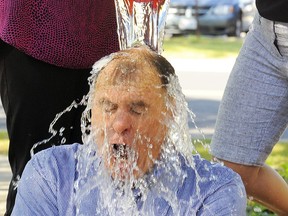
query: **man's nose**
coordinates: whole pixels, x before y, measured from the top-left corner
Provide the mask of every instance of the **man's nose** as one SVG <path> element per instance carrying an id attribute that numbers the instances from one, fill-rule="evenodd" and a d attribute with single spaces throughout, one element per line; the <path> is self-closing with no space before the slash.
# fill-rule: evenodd
<path id="1" fill-rule="evenodd" d="M 131 119 L 132 121 L 130 114 L 124 111 L 118 111 L 115 113 L 115 117 L 112 124 L 113 124 L 112 126 L 115 132 L 119 134 L 123 135 L 128 132 L 131 128 L 132 124 Z"/>

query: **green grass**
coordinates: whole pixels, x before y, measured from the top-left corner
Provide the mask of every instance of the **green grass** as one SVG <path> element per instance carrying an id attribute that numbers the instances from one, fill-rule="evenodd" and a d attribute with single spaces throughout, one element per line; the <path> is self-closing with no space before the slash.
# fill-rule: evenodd
<path id="1" fill-rule="evenodd" d="M 188 58 L 225 58 L 229 57 L 233 58 L 237 56 L 241 47 L 243 42 L 243 38 L 225 37 L 210 37 L 204 36 L 198 37 L 194 35 L 187 36 L 183 36 L 168 38 L 164 39 L 163 48 L 163 56 L 167 57 Z"/>
<path id="2" fill-rule="evenodd" d="M 276 144 L 272 152 L 267 159 L 266 163 L 275 169 L 279 171 L 282 170 L 286 170 L 282 168 L 288 168 L 287 166 L 288 164 L 288 142 L 280 142 Z M 211 141 L 212 140 L 207 139 L 205 140 L 193 140 L 193 143 L 196 149 L 202 157 L 203 157 L 208 160 L 210 160 L 212 159 L 210 154 L 209 151 L 209 145 Z"/>
<path id="3" fill-rule="evenodd" d="M 7 154 L 8 152 L 8 145 L 9 141 L 7 132 L 3 131 L 0 131 L 0 154 Z"/>
<path id="4" fill-rule="evenodd" d="M 288 146 L 286 142 L 279 142 L 274 148 L 271 154 L 268 158 L 266 162 L 273 167 L 273 168 L 278 169 L 288 164 Z"/>
<path id="5" fill-rule="evenodd" d="M 286 181 L 288 184 L 288 142 L 280 142 L 275 145 L 275 146 L 272 152 L 267 159 L 266 163 L 278 171 L 279 173 Z M 252 201 L 248 200 L 247 209 L 247 215 L 252 216 L 274 216 L 277 215 L 270 211 L 265 207 Z M 211 160 L 212 158 L 209 152 L 209 148 L 210 140 L 193 140 L 196 149 L 201 156 L 208 160 Z"/>

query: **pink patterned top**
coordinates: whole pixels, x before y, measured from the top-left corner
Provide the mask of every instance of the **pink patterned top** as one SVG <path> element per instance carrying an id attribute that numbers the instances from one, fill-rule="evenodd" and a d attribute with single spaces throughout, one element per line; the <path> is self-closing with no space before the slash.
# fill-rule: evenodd
<path id="1" fill-rule="evenodd" d="M 115 51 L 119 50 L 114 0 L 0 0 L 0 38 L 7 43 L 35 58 L 54 65 L 69 68 L 89 68 L 100 58 Z"/>

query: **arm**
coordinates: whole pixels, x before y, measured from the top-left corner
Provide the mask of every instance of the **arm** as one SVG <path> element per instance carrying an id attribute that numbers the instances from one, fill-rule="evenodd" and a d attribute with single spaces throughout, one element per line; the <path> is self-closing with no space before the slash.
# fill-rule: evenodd
<path id="1" fill-rule="evenodd" d="M 255 200 L 257 202 L 266 206 L 273 211 L 279 215 L 288 215 L 288 204 L 287 206 L 288 198 L 288 185 L 278 173 L 270 167 L 266 165 L 261 167 L 255 166 L 247 166 L 234 163 L 226 161 L 223 161 L 225 165 L 231 168 L 235 171 L 240 174 L 244 183 L 248 196 L 252 196 Z"/>

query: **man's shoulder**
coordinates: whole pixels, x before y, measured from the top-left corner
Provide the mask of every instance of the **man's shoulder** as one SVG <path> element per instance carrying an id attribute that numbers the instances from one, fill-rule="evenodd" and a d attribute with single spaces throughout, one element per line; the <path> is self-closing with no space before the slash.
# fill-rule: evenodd
<path id="1" fill-rule="evenodd" d="M 81 144 L 75 143 L 73 144 L 65 145 L 53 146 L 51 147 L 36 153 L 31 159 L 32 160 L 41 160 L 45 161 L 53 159 L 59 159 L 66 160 L 72 156 L 76 153 L 80 145 Z"/>
<path id="2" fill-rule="evenodd" d="M 41 151 L 35 154 L 27 164 L 19 182 L 15 208 L 13 211 L 14 215 L 35 215 L 35 211 L 37 215 L 63 215 L 59 212 L 70 212 L 74 211 L 70 205 L 72 201 L 73 187 L 76 171 L 75 169 L 76 161 L 75 153 L 81 144 L 73 144 L 71 145 L 65 145 L 52 147 Z M 68 216 L 73 214 L 64 214 Z"/>
<path id="3" fill-rule="evenodd" d="M 209 161 L 205 159 L 198 155 L 193 155 L 193 161 L 195 168 L 199 174 L 200 175 L 218 175 L 224 178 L 225 178 L 225 176 L 229 178 L 238 176 L 233 170 L 225 166 L 221 163 L 219 162 L 215 162 Z"/>
<path id="4" fill-rule="evenodd" d="M 216 189 L 218 187 L 222 187 L 223 185 L 227 185 L 231 184 L 240 186 L 240 187 L 244 186 L 240 176 L 235 172 L 231 169 L 218 162 L 212 162 L 202 158 L 198 155 L 194 155 L 196 156 L 193 156 L 193 160 L 195 168 L 196 175 L 200 180 L 200 184 L 203 184 L 204 187 Z"/>
<path id="5" fill-rule="evenodd" d="M 74 144 L 67 145 L 53 146 L 47 149 L 41 151 L 35 154 L 28 163 L 26 167 L 32 167 L 39 172 L 44 172 L 48 174 L 48 172 L 51 172 L 55 174 L 55 172 L 63 171 L 68 170 L 72 171 L 75 167 L 76 162 L 75 155 L 78 149 L 81 145 L 76 143 Z"/>
<path id="6" fill-rule="evenodd" d="M 217 206 L 219 203 L 222 205 L 242 205 L 246 198 L 244 186 L 239 175 L 230 169 L 226 167 L 220 163 L 216 163 L 206 160 L 198 155 L 193 155 L 192 157 L 188 157 L 183 160 L 182 167 L 183 172 L 185 179 L 181 184 L 178 189 L 178 193 L 181 199 L 190 200 L 194 200 L 193 206 L 188 206 L 194 210 L 204 208 L 204 204 L 208 206 L 208 203 L 211 201 L 209 208 L 211 203 L 215 202 Z M 230 200 L 225 203 L 221 203 L 225 201 L 219 199 L 223 196 L 229 197 Z M 213 207 L 217 209 L 216 206 L 212 205 Z"/>
<path id="7" fill-rule="evenodd" d="M 202 158 L 198 155 L 192 157 L 195 166 L 190 169 L 194 169 L 195 174 L 194 183 L 197 190 L 192 196 L 196 195 L 198 202 L 198 206 L 201 211 L 207 211 L 207 208 L 213 212 L 219 211 L 226 215 L 229 213 L 229 215 L 243 215 L 243 211 L 245 211 L 246 199 L 246 194 L 245 190 L 244 185 L 239 175 L 229 168 L 220 163 L 208 161 Z M 222 206 L 226 206 L 225 208 Z"/>

